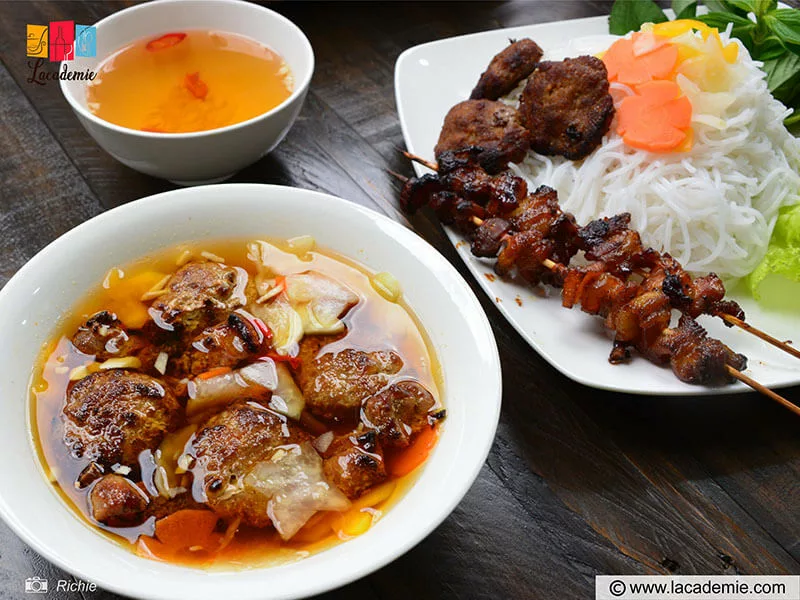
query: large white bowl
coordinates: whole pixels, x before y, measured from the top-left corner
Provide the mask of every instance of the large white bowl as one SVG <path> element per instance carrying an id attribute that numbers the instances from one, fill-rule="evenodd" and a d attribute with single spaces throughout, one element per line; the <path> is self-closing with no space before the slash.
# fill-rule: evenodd
<path id="1" fill-rule="evenodd" d="M 286 187 L 250 184 L 229 184 L 181 189 L 145 198 L 101 214 L 60 237 L 29 261 L 0 292 L 0 329 L 3 333 L 3 354 L 0 366 L 1 437 L 6 458 L 0 464 L 0 515 L 22 539 L 53 563 L 104 588 L 135 597 L 167 599 L 281 599 L 302 597 L 331 589 L 368 574 L 408 551 L 447 517 L 470 487 L 486 458 L 494 436 L 500 410 L 501 380 L 497 349 L 489 323 L 473 293 L 451 265 L 427 243 L 400 224 L 363 207 L 321 193 Z M 389 271 L 401 282 L 406 298 L 430 336 L 442 366 L 445 382 L 444 404 L 449 412 L 439 441 L 412 489 L 371 529 L 362 536 L 293 564 L 240 572 L 206 572 L 140 559 L 82 523 L 46 481 L 33 450 L 28 419 L 29 385 L 33 362 L 61 316 L 113 266 L 130 261 L 160 248 L 191 240 L 222 238 L 292 237 L 303 234 L 314 235 L 318 243 L 359 261 L 373 269 Z"/>
<path id="2" fill-rule="evenodd" d="M 293 93 L 277 107 L 247 121 L 215 130 L 178 134 L 151 133 L 118 126 L 97 117 L 87 108 L 86 81 L 60 80 L 61 90 L 83 126 L 101 147 L 122 163 L 138 171 L 182 184 L 208 183 L 225 179 L 270 152 L 287 134 L 302 107 L 314 69 L 314 55 L 309 41 L 299 28 L 280 14 L 255 4 L 237 0 L 157 0 L 119 11 L 96 23 L 97 57 L 77 58 L 67 64 L 70 71 L 96 70 L 99 63 L 123 46 L 144 37 L 155 37 L 166 32 L 196 29 L 212 29 L 245 35 L 272 48 L 282 56 L 294 75 L 295 85 Z"/>

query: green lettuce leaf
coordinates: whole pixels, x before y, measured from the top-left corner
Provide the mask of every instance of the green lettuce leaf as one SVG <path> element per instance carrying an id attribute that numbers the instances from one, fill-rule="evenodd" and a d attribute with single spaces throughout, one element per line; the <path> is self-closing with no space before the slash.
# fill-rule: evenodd
<path id="1" fill-rule="evenodd" d="M 781 276 L 791 281 L 800 282 L 800 203 L 792 206 L 785 207 L 780 211 L 767 252 L 763 260 L 747 278 L 746 282 L 755 299 L 761 299 L 760 286 L 766 277 L 773 274 Z"/>

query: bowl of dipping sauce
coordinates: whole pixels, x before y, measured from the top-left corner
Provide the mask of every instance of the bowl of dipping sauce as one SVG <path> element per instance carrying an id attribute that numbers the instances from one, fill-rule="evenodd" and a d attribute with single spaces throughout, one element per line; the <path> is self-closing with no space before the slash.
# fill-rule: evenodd
<path id="1" fill-rule="evenodd" d="M 120 11 L 96 23 L 96 57 L 78 57 L 69 64 L 70 70 L 96 72 L 92 80 L 60 80 L 61 90 L 83 126 L 101 147 L 119 161 L 135 170 L 183 185 L 220 182 L 269 153 L 285 137 L 301 110 L 314 69 L 314 55 L 308 39 L 295 24 L 272 10 L 240 0 L 157 0 Z"/>

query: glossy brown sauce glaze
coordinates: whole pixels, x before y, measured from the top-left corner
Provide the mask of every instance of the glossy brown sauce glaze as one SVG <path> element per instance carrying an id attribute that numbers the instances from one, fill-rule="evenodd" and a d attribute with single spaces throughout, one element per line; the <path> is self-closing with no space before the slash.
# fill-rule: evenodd
<path id="1" fill-rule="evenodd" d="M 295 560 L 366 531 L 408 489 L 437 438 L 443 420 L 441 372 L 426 335 L 401 297 L 392 276 L 372 273 L 351 260 L 314 248 L 312 240 L 302 238 L 287 242 L 225 241 L 173 248 L 115 269 L 63 320 L 53 341 L 44 346 L 31 383 L 33 435 L 46 473 L 63 498 L 91 525 L 144 557 L 207 568 L 247 567 Z"/>

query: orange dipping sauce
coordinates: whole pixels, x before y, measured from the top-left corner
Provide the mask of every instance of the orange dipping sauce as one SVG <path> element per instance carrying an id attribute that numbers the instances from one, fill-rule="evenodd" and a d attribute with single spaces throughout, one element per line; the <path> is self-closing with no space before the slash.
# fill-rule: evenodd
<path id="1" fill-rule="evenodd" d="M 142 39 L 122 48 L 101 63 L 96 77 L 87 87 L 87 99 L 90 111 L 102 119 L 127 128 L 163 133 L 179 133 L 203 131 L 224 127 L 251 119 L 276 107 L 291 95 L 294 85 L 293 76 L 282 57 L 264 45 L 241 35 L 218 31 L 190 30 Z"/>

